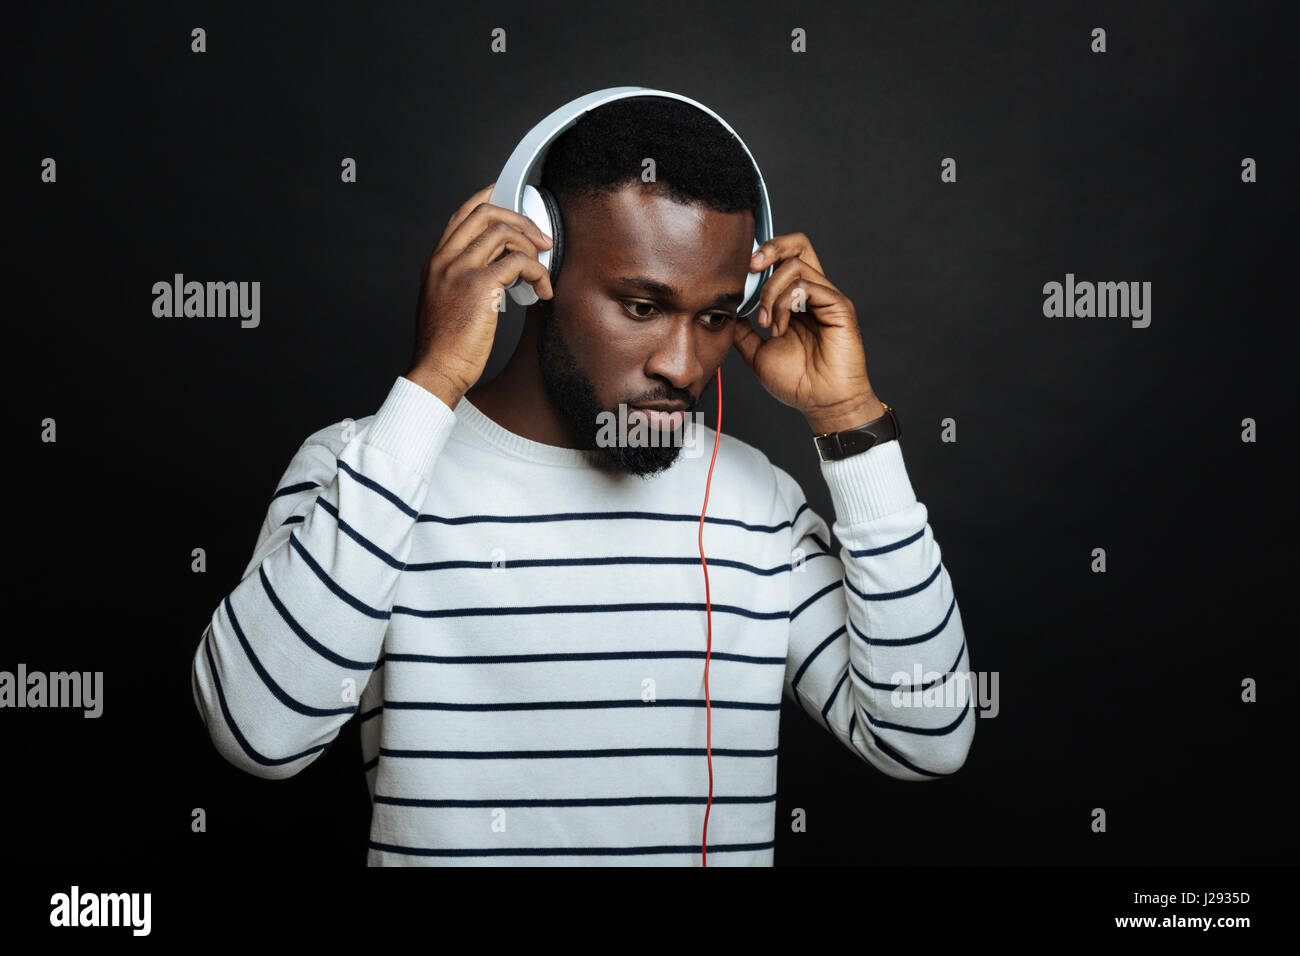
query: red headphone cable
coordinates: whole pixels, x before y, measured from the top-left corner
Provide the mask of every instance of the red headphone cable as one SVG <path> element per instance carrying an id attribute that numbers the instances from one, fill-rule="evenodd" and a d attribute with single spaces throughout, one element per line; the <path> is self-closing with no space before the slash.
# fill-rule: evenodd
<path id="1" fill-rule="evenodd" d="M 709 790 L 702 836 L 702 866 L 707 866 L 707 828 L 713 790 L 713 774 L 711 756 L 711 708 L 709 692 L 709 664 L 711 653 L 711 607 L 707 564 L 704 553 L 703 540 L 704 520 L 707 507 L 710 486 L 719 443 L 722 413 L 721 370 L 719 366 L 716 378 L 718 396 L 717 401 L 717 418 L 713 451 L 706 483 L 706 488 L 699 526 L 699 545 L 701 562 L 704 572 L 706 595 L 707 642 L 704 676 L 706 700 L 706 752 L 709 774 Z"/>

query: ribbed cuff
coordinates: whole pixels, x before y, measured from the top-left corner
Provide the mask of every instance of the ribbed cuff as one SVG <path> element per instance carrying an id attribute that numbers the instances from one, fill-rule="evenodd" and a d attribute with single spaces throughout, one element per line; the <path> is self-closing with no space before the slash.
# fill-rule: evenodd
<path id="1" fill-rule="evenodd" d="M 904 509 L 917 501 L 903 462 L 900 442 L 895 439 L 877 445 L 866 451 L 841 460 L 821 463 L 822 473 L 830 491 L 837 521 L 846 526 L 861 524 Z"/>
<path id="2" fill-rule="evenodd" d="M 450 436 L 456 420 L 454 412 L 437 396 L 403 376 L 399 376 L 369 427 L 363 443 L 379 449 L 429 479 L 435 462 Z"/>

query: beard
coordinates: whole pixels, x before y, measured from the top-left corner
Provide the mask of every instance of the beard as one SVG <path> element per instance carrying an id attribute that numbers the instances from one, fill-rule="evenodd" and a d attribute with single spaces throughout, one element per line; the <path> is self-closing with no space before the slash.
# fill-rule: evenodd
<path id="1" fill-rule="evenodd" d="M 665 441 L 658 446 L 606 444 L 598 442 L 602 412 L 617 417 L 618 409 L 604 409 L 598 402 L 592 382 L 580 369 L 576 357 L 565 340 L 555 320 L 553 298 L 539 301 L 541 320 L 537 342 L 539 366 L 545 392 L 556 410 L 583 448 L 599 453 L 603 467 L 646 478 L 665 470 L 675 462 L 681 450 L 680 443 Z M 686 415 L 691 415 L 695 404 L 687 395 Z"/>

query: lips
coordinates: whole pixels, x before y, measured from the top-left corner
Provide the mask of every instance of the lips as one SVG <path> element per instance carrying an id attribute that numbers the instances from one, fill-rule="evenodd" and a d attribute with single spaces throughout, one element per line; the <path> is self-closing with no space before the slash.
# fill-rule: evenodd
<path id="1" fill-rule="evenodd" d="M 683 425 L 685 416 L 685 405 L 666 404 L 662 405 L 631 406 L 632 409 L 643 413 L 651 426 L 658 428 L 678 428 Z"/>

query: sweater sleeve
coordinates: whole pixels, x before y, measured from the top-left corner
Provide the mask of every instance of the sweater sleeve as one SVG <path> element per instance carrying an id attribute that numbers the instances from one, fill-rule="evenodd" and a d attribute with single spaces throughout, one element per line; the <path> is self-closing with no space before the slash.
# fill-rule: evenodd
<path id="1" fill-rule="evenodd" d="M 412 532 L 436 462 L 451 433 L 456 417 L 443 401 L 405 377 L 398 377 L 378 413 L 360 428 L 348 419 L 310 435 L 293 457 L 270 502 L 266 519 L 242 580 L 217 606 L 194 655 L 191 677 L 195 704 L 219 753 L 236 766 L 261 778 L 291 777 L 319 757 L 353 713 L 378 662 L 400 576 L 407 562 Z"/>
<path id="2" fill-rule="evenodd" d="M 961 618 L 950 579 L 928 521 L 927 508 L 917 500 L 904 466 L 900 443 L 895 439 L 843 460 L 821 464 L 835 510 L 834 532 L 841 545 L 838 557 L 830 550 L 826 524 L 810 507 L 794 479 L 777 468 L 778 486 L 792 515 L 791 611 L 785 694 L 858 756 L 891 777 L 906 780 L 932 779 L 955 773 L 964 763 L 973 740 L 976 714 L 967 673 L 970 667 Z"/>

